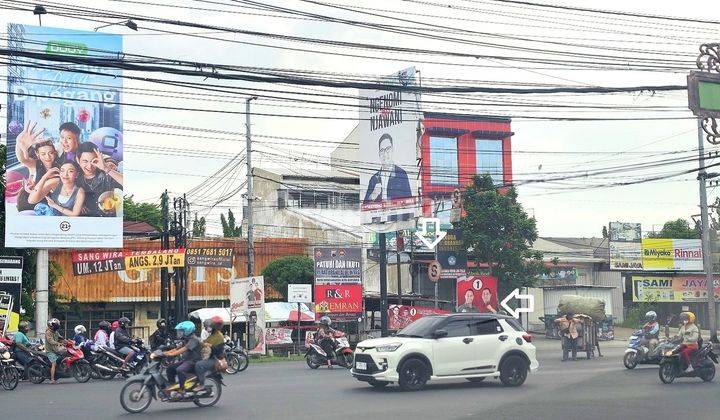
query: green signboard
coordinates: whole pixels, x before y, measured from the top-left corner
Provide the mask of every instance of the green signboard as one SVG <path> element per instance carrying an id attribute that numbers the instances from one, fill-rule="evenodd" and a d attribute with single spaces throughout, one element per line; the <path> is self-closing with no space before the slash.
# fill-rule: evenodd
<path id="1" fill-rule="evenodd" d="M 704 72 L 692 72 L 688 77 L 688 89 L 689 107 L 696 116 L 703 118 L 720 118 L 720 74 Z"/>

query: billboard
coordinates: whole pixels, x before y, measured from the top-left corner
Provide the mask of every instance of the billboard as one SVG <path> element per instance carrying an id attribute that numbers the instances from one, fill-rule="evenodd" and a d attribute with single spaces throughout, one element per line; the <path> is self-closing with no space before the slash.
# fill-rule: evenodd
<path id="1" fill-rule="evenodd" d="M 342 284 L 328 285 L 316 284 L 314 289 L 315 303 L 315 313 L 317 321 L 324 315 L 330 316 L 333 320 L 344 321 L 356 321 L 362 316 L 363 308 L 362 284 Z"/>
<path id="2" fill-rule="evenodd" d="M 456 312 L 463 312 L 496 313 L 498 309 L 497 278 L 490 276 L 471 276 L 467 277 L 461 277 L 457 279 L 457 305 Z"/>
<path id="3" fill-rule="evenodd" d="M 319 247 L 314 249 L 315 277 L 315 284 L 362 284 L 362 248 L 339 248 Z"/>
<path id="4" fill-rule="evenodd" d="M 263 275 L 258 277 L 233 278 L 230 283 L 230 313 L 233 318 L 246 313 L 248 319 L 247 340 L 246 339 L 247 348 L 250 354 L 265 354 L 266 350 L 265 331 L 265 302 L 264 279 Z"/>
<path id="5" fill-rule="evenodd" d="M 464 248 L 460 229 L 448 229 L 445 237 L 436 247 L 437 259 L 440 263 L 442 269 L 441 274 L 441 279 L 455 279 L 462 276 L 465 276 L 467 268 L 467 254 Z"/>
<path id="6" fill-rule="evenodd" d="M 703 271 L 703 257 L 701 239 L 665 239 L 647 238 L 642 240 L 642 259 L 644 270 L 649 271 Z"/>
<path id="7" fill-rule="evenodd" d="M 415 80 L 415 68 L 402 71 L 382 81 L 384 84 L 397 85 L 397 90 L 360 90 L 359 153 L 363 168 L 360 173 L 362 224 L 375 224 L 389 222 L 408 222 L 421 212 L 418 195 L 417 156 L 417 143 L 420 112 L 416 93 L 402 92 L 402 86 L 413 85 Z"/>
<path id="8" fill-rule="evenodd" d="M 265 343 L 268 345 L 277 345 L 292 344 L 292 334 L 293 330 L 288 328 L 267 328 L 265 335 Z"/>
<path id="9" fill-rule="evenodd" d="M 708 295 L 706 277 L 700 276 L 681 276 L 677 277 L 663 276 L 632 276 L 633 302 L 707 302 Z M 714 290 L 715 300 L 720 299 L 720 278 L 714 277 Z"/>
<path id="10" fill-rule="evenodd" d="M 642 238 L 641 223 L 610 222 L 609 227 L 609 252 L 610 268 L 616 270 L 643 270 L 641 242 Z"/>
<path id="11" fill-rule="evenodd" d="M 73 71 L 65 71 L 66 64 L 50 64 L 43 60 L 12 56 L 8 67 L 7 127 L 6 245 L 10 247 L 51 248 L 122 248 L 123 156 L 122 112 L 121 105 L 122 73 L 118 69 L 90 67 L 86 65 L 72 64 Z M 17 51 L 35 51 L 49 55 L 91 58 L 115 58 L 122 53 L 122 37 L 117 35 L 14 24 L 8 24 L 8 48 Z"/>
<path id="12" fill-rule="evenodd" d="M 416 320 L 428 315 L 439 314 L 446 314 L 450 312 L 440 309 L 436 309 L 428 307 L 404 305 L 390 305 L 388 311 L 388 320 L 389 318 L 388 328 L 392 330 L 399 330 L 406 327 Z"/>
<path id="13" fill-rule="evenodd" d="M 19 323 L 21 303 L 22 281 L 23 258 L 14 256 L 0 256 L 0 297 L 0 304 L 9 304 L 10 300 L 7 295 L 12 296 L 12 304 L 9 306 L 0 306 L 0 311 L 4 317 L 9 310 L 9 325 L 4 326 L 6 331 L 16 331 Z M 4 327 L 0 325 L 0 334 Z"/>

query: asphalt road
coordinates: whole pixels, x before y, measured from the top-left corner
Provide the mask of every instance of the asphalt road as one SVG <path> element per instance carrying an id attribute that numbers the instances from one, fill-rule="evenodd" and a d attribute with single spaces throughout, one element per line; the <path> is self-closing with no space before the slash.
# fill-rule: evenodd
<path id="1" fill-rule="evenodd" d="M 288 362 L 253 364 L 243 373 L 226 377 L 227 386 L 217 407 L 202 409 L 186 403 L 153 403 L 148 412 L 138 415 L 128 415 L 119 405 L 119 394 L 123 380 L 98 381 L 81 384 L 65 378 L 59 385 L 21 383 L 15 391 L 0 391 L 0 412 L 3 418 L 14 419 L 22 418 L 85 419 L 149 418 L 160 419 L 200 418 L 207 419 L 329 419 L 336 420 L 359 419 L 498 419 L 676 419 L 691 418 L 698 420 L 720 418 L 720 379 L 708 384 L 696 379 L 681 379 L 670 385 L 660 384 L 656 366 L 641 366 L 632 371 L 624 369 L 621 362 L 622 342 L 603 346 L 604 358 L 560 363 L 557 341 L 538 340 L 540 371 L 530 376 L 522 388 L 505 388 L 496 380 L 488 380 L 480 384 L 458 381 L 430 384 L 422 392 L 406 393 L 393 386 L 379 391 L 355 380 L 343 369 L 310 371 L 304 363 Z"/>

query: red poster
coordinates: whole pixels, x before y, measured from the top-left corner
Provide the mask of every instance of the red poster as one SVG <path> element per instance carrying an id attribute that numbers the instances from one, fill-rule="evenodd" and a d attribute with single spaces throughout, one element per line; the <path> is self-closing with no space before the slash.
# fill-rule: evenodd
<path id="1" fill-rule="evenodd" d="M 362 289 L 362 285 L 356 284 L 340 284 L 336 285 L 315 285 L 314 291 L 316 319 L 320 319 L 323 315 L 328 315 L 334 320 L 355 320 L 362 315 L 363 308 Z"/>
<path id="2" fill-rule="evenodd" d="M 467 277 L 461 277 L 457 279 L 457 312 L 475 312 L 486 313 L 491 312 L 495 313 L 498 309 L 497 284 L 497 278 L 490 276 L 471 276 Z"/>
<path id="3" fill-rule="evenodd" d="M 388 328 L 392 330 L 399 330 L 407 326 L 416 320 L 428 315 L 437 314 L 446 314 L 448 311 L 426 307 L 403 305 L 390 305 L 388 311 L 389 323 Z"/>

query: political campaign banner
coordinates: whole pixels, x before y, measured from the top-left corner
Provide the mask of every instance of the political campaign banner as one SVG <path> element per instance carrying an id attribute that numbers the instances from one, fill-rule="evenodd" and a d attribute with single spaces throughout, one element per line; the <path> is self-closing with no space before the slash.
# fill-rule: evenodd
<path id="1" fill-rule="evenodd" d="M 418 96 L 414 93 L 403 91 L 403 87 L 415 84 L 415 68 L 410 68 L 378 81 L 383 84 L 398 87 L 385 90 L 360 90 L 359 141 L 359 160 L 370 170 L 360 171 L 361 206 L 362 224 L 379 224 L 387 222 L 403 222 L 409 228 L 414 217 L 420 214 L 420 201 L 418 197 L 417 156 L 417 143 L 420 114 L 418 106 Z M 398 230 L 396 226 L 389 230 Z"/>
<path id="2" fill-rule="evenodd" d="M 707 302 L 708 297 L 707 284 L 705 275 L 669 277 L 671 276 L 632 276 L 633 302 Z M 714 295 L 716 299 L 720 299 L 720 277 L 714 277 Z"/>
<path id="3" fill-rule="evenodd" d="M 362 316 L 363 308 L 362 284 L 350 284 L 320 285 L 316 284 L 314 289 L 315 303 L 315 315 L 317 320 L 326 315 L 330 316 L 333 320 L 342 321 L 356 321 Z"/>
<path id="4" fill-rule="evenodd" d="M 319 247 L 314 249 L 315 277 L 315 284 L 362 284 L 362 248 L 339 248 Z"/>
<path id="5" fill-rule="evenodd" d="M 289 328 L 267 328 L 265 332 L 265 341 L 266 345 L 275 345 L 292 344 L 292 334 L 293 330 Z"/>
<path id="6" fill-rule="evenodd" d="M 608 235 L 610 270 L 643 270 L 642 248 L 641 243 L 642 238 L 641 223 L 610 222 Z"/>
<path id="7" fill-rule="evenodd" d="M 445 314 L 450 313 L 445 310 L 419 306 L 403 305 L 390 305 L 388 311 L 388 328 L 392 330 L 399 330 L 406 327 L 416 320 L 428 315 L 441 314 Z"/>
<path id="8" fill-rule="evenodd" d="M 43 56 L 53 57 L 64 56 L 75 59 L 116 59 L 123 50 L 122 37 L 118 35 L 15 24 L 8 24 L 8 47 L 11 52 L 8 68 L 7 123 L 7 186 L 5 195 L 6 211 L 5 235 L 6 246 L 22 248 L 120 248 L 123 244 L 123 128 L 121 98 L 122 83 L 121 70 L 108 67 L 100 68 L 83 64 L 61 65 L 43 60 Z M 23 56 L 31 52 L 34 57 Z"/>
<path id="9" fill-rule="evenodd" d="M 457 279 L 457 305 L 456 312 L 467 312 L 494 313 L 498 311 L 497 278 L 490 276 L 470 276 L 466 277 L 461 277 Z"/>
<path id="10" fill-rule="evenodd" d="M 700 239 L 665 239 L 647 238 L 642 240 L 642 258 L 644 271 L 703 271 L 703 259 L 702 244 Z"/>
<path id="11" fill-rule="evenodd" d="M 230 280 L 230 312 L 232 317 L 243 315 L 247 315 L 247 338 L 246 342 L 249 353 L 254 354 L 265 354 L 266 350 L 265 332 L 265 302 L 264 279 L 263 275 L 254 277 L 234 278 Z"/>
<path id="12" fill-rule="evenodd" d="M 233 266 L 234 249 L 229 247 L 227 248 L 204 247 L 200 248 L 187 248 L 185 259 L 187 267 L 219 267 L 232 268 Z"/>
<path id="13" fill-rule="evenodd" d="M 178 249 L 154 250 L 133 250 L 124 252 L 125 264 L 125 270 L 136 270 L 156 268 L 177 268 L 185 266 L 185 248 L 176 248 Z"/>
<path id="14" fill-rule="evenodd" d="M 4 319 L 7 315 L 8 325 L 0 326 L 0 333 L 4 327 L 6 331 L 17 331 L 20 316 L 22 283 L 23 258 L 14 256 L 0 256 L 0 319 Z"/>

